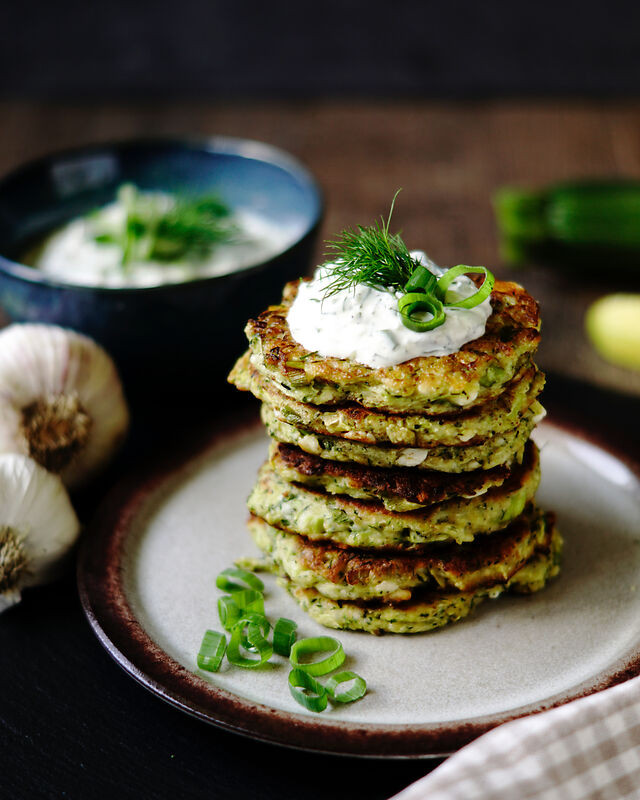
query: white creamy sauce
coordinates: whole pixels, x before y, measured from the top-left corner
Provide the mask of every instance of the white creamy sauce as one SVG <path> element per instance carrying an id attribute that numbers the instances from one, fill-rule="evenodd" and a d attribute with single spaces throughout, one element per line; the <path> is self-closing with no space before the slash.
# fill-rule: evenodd
<path id="1" fill-rule="evenodd" d="M 209 257 L 169 262 L 145 261 L 128 263 L 124 269 L 121 263 L 122 251 L 118 244 L 99 243 L 94 240 L 94 228 L 91 218 L 77 218 L 48 236 L 39 246 L 25 255 L 24 263 L 37 268 L 50 276 L 75 285 L 115 287 L 146 287 L 188 281 L 198 278 L 226 274 L 260 262 L 274 256 L 292 245 L 301 233 L 297 227 L 276 225 L 260 215 L 244 210 L 237 210 L 231 218 L 240 231 L 242 240 L 218 244 Z M 101 221 L 116 224 L 124 219 L 124 208 L 120 203 L 114 202 L 100 210 Z"/>
<path id="2" fill-rule="evenodd" d="M 324 356 L 349 359 L 373 368 L 392 366 L 419 356 L 441 356 L 456 352 L 462 345 L 484 335 L 486 322 L 492 311 L 489 297 L 473 309 L 446 308 L 446 320 L 442 325 L 432 330 L 423 332 L 412 331 L 403 324 L 398 308 L 398 299 L 402 296 L 401 292 L 359 284 L 325 298 L 325 292 L 331 281 L 331 264 L 318 267 L 311 282 L 301 282 L 297 295 L 288 313 L 287 320 L 293 338 L 306 349 Z M 478 288 L 467 276 L 460 276 L 449 286 L 448 295 L 455 301 L 471 296 Z M 446 271 L 433 264 L 422 251 L 415 251 L 410 254 L 439 277 Z"/>

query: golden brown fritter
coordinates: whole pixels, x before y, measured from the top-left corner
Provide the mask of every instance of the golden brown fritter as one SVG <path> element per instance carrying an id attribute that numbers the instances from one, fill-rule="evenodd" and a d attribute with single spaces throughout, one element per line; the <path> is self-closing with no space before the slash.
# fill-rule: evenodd
<path id="1" fill-rule="evenodd" d="M 547 547 L 541 546 L 522 567 L 507 580 L 480 587 L 473 591 L 439 590 L 429 590 L 403 603 L 372 601 L 347 601 L 330 599 L 315 589 L 297 585 L 291 581 L 284 579 L 283 583 L 292 596 L 309 615 L 320 624 L 330 628 L 366 631 L 375 634 L 390 633 L 418 633 L 435 629 L 468 616 L 480 602 L 486 599 L 494 599 L 509 590 L 520 593 L 532 593 L 541 590 L 551 578 L 558 574 L 563 542 L 562 538 L 550 519 L 550 539 Z"/>
<path id="2" fill-rule="evenodd" d="M 338 547 L 332 543 L 318 542 L 274 527 L 254 516 L 250 519 L 249 529 L 258 547 L 267 553 L 277 570 L 298 586 L 315 589 L 321 594 L 336 600 L 377 600 L 403 602 L 410 600 L 413 593 L 426 587 L 453 588 L 463 591 L 472 591 L 482 586 L 490 586 L 510 579 L 539 548 L 548 546 L 553 519 L 530 504 L 522 514 L 505 529 L 470 544 L 456 545 L 433 545 L 423 553 L 400 555 Z"/>
<path id="3" fill-rule="evenodd" d="M 501 393 L 503 387 L 529 366 L 539 342 L 539 306 L 524 289 L 515 283 L 497 281 L 491 296 L 493 311 L 487 322 L 485 335 L 465 344 L 451 355 L 415 358 L 398 365 L 376 369 L 345 359 L 321 356 L 308 351 L 292 338 L 286 319 L 288 308 L 296 296 L 299 281 L 286 284 L 281 305 L 271 307 L 249 322 L 246 328 L 252 364 L 258 371 L 276 381 L 281 392 L 299 401 L 319 405 L 350 403 L 396 412 L 440 413 L 462 406 L 468 407 L 481 404 Z"/>
<path id="4" fill-rule="evenodd" d="M 516 428 L 497 435 L 479 444 L 472 444 L 418 448 L 380 444 L 365 444 L 334 436 L 323 436 L 278 420 L 272 408 L 264 402 L 261 409 L 261 418 L 270 436 L 277 441 L 294 445 L 307 452 L 325 459 L 377 467 L 412 467 L 418 470 L 436 470 L 448 473 L 457 473 L 482 469 L 487 470 L 502 464 L 510 464 L 515 460 L 520 460 L 525 445 L 538 419 L 538 414 L 544 415 L 542 407 L 536 402 L 525 412 Z"/>
<path id="5" fill-rule="evenodd" d="M 380 501 L 360 500 L 340 495 L 331 495 L 283 480 L 267 463 L 260 470 L 258 480 L 248 500 L 249 511 L 272 525 L 314 539 L 328 540 L 351 547 L 417 550 L 432 542 L 452 540 L 461 543 L 471 541 L 479 534 L 489 534 L 505 527 L 518 516 L 533 498 L 539 482 L 539 454 L 535 445 L 527 451 L 526 460 L 520 465 L 514 465 L 509 476 L 501 486 L 495 487 L 480 496 L 469 499 L 458 497 L 418 510 L 403 512 L 389 511 Z"/>
<path id="6" fill-rule="evenodd" d="M 268 405 L 278 420 L 326 436 L 336 436 L 356 442 L 372 444 L 379 443 L 418 447 L 430 447 L 435 445 L 454 446 L 461 444 L 478 444 L 487 439 L 515 428 L 529 408 L 534 404 L 544 385 L 544 374 L 531 365 L 508 384 L 500 395 L 484 404 L 467 409 L 459 408 L 440 415 L 420 415 L 404 413 L 387 413 L 351 403 L 339 406 L 317 406 L 297 401 L 279 390 L 277 382 L 252 366 L 248 351 L 236 364 L 230 378 L 239 389 L 249 391 Z"/>
<path id="7" fill-rule="evenodd" d="M 492 469 L 450 474 L 441 472 L 418 470 L 408 467 L 384 468 L 370 467 L 348 462 L 331 461 L 307 453 L 294 446 L 274 442 L 270 452 L 270 464 L 279 475 L 286 480 L 333 494 L 344 494 L 358 499 L 381 500 L 389 510 L 402 511 L 438 503 L 456 496 L 467 498 L 476 497 L 493 487 L 502 485 L 509 475 L 510 468 L 503 464 Z"/>

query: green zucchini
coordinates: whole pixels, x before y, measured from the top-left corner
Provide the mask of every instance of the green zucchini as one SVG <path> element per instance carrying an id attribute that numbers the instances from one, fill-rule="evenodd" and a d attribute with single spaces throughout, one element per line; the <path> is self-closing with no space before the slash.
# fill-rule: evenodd
<path id="1" fill-rule="evenodd" d="M 606 254 L 623 256 L 626 262 L 632 261 L 640 266 L 640 181 L 611 179 L 573 182 L 553 185 L 536 191 L 510 187 L 501 188 L 494 197 L 494 205 L 497 222 L 502 241 L 502 252 L 508 261 L 515 262 L 526 260 L 528 256 L 541 254 L 571 261 L 573 256 L 580 258 L 591 256 L 600 258 Z"/>

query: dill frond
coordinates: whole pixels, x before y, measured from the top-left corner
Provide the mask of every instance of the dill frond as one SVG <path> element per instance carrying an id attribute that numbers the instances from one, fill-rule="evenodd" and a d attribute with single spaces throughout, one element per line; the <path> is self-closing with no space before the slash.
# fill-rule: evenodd
<path id="1" fill-rule="evenodd" d="M 393 198 L 387 220 L 383 218 L 369 226 L 359 226 L 345 230 L 334 240 L 327 242 L 327 254 L 332 264 L 331 279 L 325 296 L 329 296 L 358 284 L 402 290 L 420 262 L 411 257 L 407 247 L 399 234 L 391 234 L 389 230 L 395 202 L 400 190 L 398 190 Z"/>
<path id="2" fill-rule="evenodd" d="M 124 206 L 125 214 L 123 225 L 117 229 L 105 229 L 100 227 L 100 211 L 93 216 L 96 241 L 119 245 L 122 249 L 122 265 L 143 261 L 172 262 L 187 258 L 205 258 L 219 243 L 232 240 L 238 233 L 237 227 L 230 221 L 231 211 L 218 196 L 183 197 L 177 196 L 167 203 L 167 197 L 155 192 L 144 192 L 130 184 L 125 184 L 118 190 L 118 201 Z"/>

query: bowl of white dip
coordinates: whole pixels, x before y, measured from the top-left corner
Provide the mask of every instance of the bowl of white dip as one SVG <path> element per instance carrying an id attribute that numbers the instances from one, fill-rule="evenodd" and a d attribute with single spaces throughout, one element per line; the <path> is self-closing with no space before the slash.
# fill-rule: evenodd
<path id="1" fill-rule="evenodd" d="M 114 356 L 132 392 L 138 384 L 164 390 L 167 396 L 191 388 L 209 395 L 244 346 L 243 328 L 245 320 L 279 298 L 283 283 L 308 272 L 323 210 L 322 194 L 312 174 L 292 156 L 272 146 L 248 140 L 217 137 L 205 140 L 137 140 L 87 147 L 47 156 L 21 167 L 0 180 L 0 307 L 14 321 L 40 321 L 69 327 L 91 335 Z M 118 225 L 123 184 L 163 205 L 181 197 L 215 196 L 225 203 L 236 235 L 205 253 L 171 260 L 135 259 L 122 268 L 122 251 L 112 244 L 96 243 L 93 219 Z"/>

